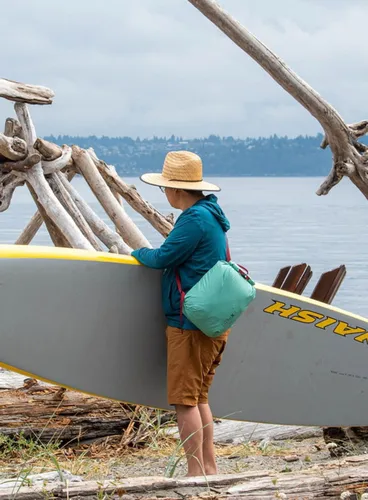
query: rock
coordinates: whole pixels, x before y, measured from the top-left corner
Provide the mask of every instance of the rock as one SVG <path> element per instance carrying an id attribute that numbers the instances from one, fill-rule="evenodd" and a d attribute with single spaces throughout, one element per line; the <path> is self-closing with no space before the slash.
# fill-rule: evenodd
<path id="1" fill-rule="evenodd" d="M 300 458 L 296 455 L 292 455 L 284 457 L 284 461 L 289 463 L 294 462 L 296 462 L 300 460 Z"/>

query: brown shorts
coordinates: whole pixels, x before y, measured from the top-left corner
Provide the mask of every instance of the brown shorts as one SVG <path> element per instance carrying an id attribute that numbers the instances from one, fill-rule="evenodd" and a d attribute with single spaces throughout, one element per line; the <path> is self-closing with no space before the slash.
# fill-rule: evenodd
<path id="1" fill-rule="evenodd" d="M 184 330 L 168 326 L 166 330 L 167 346 L 167 381 L 168 401 L 170 405 L 178 405 L 195 406 L 199 403 L 208 403 L 208 392 L 213 380 L 216 369 L 220 364 L 230 330 L 216 338 L 211 338 L 199 331 L 195 330 Z"/>

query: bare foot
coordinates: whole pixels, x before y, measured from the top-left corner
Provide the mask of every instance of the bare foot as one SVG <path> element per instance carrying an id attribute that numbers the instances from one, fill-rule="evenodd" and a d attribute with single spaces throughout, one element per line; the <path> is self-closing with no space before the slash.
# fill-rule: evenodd
<path id="1" fill-rule="evenodd" d="M 217 475 L 218 473 L 218 472 L 217 468 L 208 468 L 210 469 L 206 469 L 205 472 L 206 476 L 211 475 Z"/>

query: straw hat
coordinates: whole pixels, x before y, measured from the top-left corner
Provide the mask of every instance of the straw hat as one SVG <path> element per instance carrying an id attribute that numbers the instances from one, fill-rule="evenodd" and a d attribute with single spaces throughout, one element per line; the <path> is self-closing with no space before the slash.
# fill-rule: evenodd
<path id="1" fill-rule="evenodd" d="M 189 151 L 173 151 L 166 155 L 162 170 L 162 173 L 148 173 L 141 176 L 141 180 L 149 184 L 164 187 L 201 191 L 220 191 L 219 187 L 203 180 L 202 165 L 202 159 L 196 154 Z"/>

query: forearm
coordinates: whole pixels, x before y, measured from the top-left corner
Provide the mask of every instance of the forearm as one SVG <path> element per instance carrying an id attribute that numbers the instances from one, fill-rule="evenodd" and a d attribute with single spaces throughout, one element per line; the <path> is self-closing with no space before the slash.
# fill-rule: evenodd
<path id="1" fill-rule="evenodd" d="M 155 269 L 163 269 L 167 267 L 167 264 L 163 258 L 159 249 L 140 248 L 142 249 L 135 250 L 130 254 L 135 258 L 142 264 L 148 267 Z"/>

